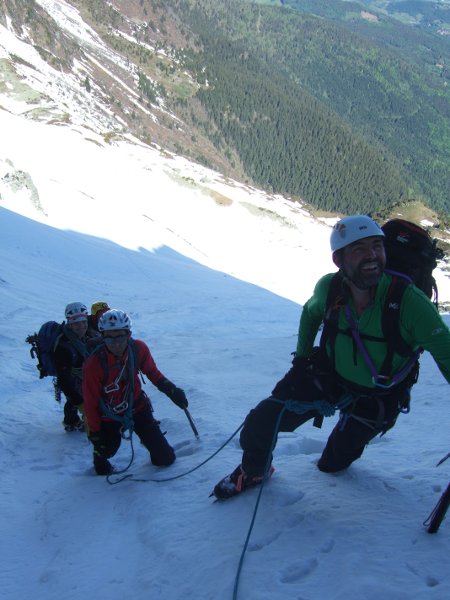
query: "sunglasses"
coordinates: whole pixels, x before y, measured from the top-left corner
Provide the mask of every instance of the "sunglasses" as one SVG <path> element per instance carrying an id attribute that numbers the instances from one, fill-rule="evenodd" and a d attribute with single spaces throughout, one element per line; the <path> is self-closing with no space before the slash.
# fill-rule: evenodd
<path id="1" fill-rule="evenodd" d="M 119 336 L 103 336 L 103 339 L 106 344 L 120 343 L 126 340 L 128 340 L 129 336 L 127 335 L 121 335 Z"/>

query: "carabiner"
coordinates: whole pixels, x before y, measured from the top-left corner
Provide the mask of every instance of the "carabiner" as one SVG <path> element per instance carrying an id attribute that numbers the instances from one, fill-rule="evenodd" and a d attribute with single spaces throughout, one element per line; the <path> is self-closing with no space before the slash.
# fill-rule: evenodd
<path id="1" fill-rule="evenodd" d="M 104 391 L 106 394 L 110 394 L 119 390 L 119 386 L 116 380 L 113 382 L 104 387 Z"/>
<path id="2" fill-rule="evenodd" d="M 115 406 L 111 407 L 113 412 L 116 414 L 120 414 L 127 410 L 129 405 L 127 401 L 125 400 L 122 401 L 122 402 Z"/>

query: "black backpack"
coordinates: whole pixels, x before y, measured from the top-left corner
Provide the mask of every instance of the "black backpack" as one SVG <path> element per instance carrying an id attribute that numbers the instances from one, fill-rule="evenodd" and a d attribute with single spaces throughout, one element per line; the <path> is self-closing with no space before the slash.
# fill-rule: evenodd
<path id="1" fill-rule="evenodd" d="M 408 221 L 400 219 L 393 219 L 381 226 L 385 235 L 386 263 L 386 271 L 393 277 L 386 298 L 382 319 L 383 341 L 387 342 L 387 355 L 380 371 L 381 376 L 392 376 L 392 361 L 394 353 L 411 358 L 411 364 L 416 366 L 410 370 L 414 375 L 411 379 L 417 379 L 419 351 L 414 352 L 401 336 L 399 320 L 401 301 L 406 288 L 413 283 L 437 304 L 437 286 L 432 273 L 437 264 L 437 260 L 443 257 L 442 251 L 426 230 Z M 331 341 L 331 351 L 334 352 L 334 341 L 338 331 L 337 321 L 339 309 L 345 305 L 347 297 L 342 275 L 338 271 L 331 281 L 327 299 L 323 330 L 320 343 L 323 348 L 327 341 Z M 352 335 L 350 327 L 344 333 Z"/>
<path id="2" fill-rule="evenodd" d="M 40 379 L 49 376 L 55 377 L 57 375 L 54 358 L 54 351 L 58 341 L 63 332 L 64 323 L 58 323 L 55 321 L 48 321 L 41 326 L 38 333 L 34 333 L 26 338 L 26 342 L 31 344 L 30 354 L 33 359 L 37 358 L 38 362 L 37 367 Z"/>
<path id="3" fill-rule="evenodd" d="M 437 247 L 437 240 L 433 239 L 425 229 L 411 222 L 401 219 L 393 219 L 386 222 L 382 227 L 385 237 L 384 241 L 386 252 L 386 271 L 392 275 L 401 277 L 413 283 L 438 305 L 438 292 L 436 282 L 432 273 L 437 264 L 437 260 L 442 259 L 444 255 L 443 251 Z"/>

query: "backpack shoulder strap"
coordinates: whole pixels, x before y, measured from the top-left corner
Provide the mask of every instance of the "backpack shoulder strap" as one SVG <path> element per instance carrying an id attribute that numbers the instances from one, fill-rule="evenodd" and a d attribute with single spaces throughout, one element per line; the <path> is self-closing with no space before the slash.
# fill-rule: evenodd
<path id="1" fill-rule="evenodd" d="M 409 361 L 403 371 L 409 371 L 408 380 L 413 384 L 417 381 L 418 369 L 419 364 L 418 360 L 423 349 L 415 350 L 402 338 L 400 330 L 400 314 L 401 304 L 405 291 L 411 283 L 407 281 L 404 277 L 393 276 L 386 297 L 382 318 L 382 328 L 387 344 L 387 353 L 379 374 L 392 377 L 393 368 L 392 364 L 394 352 L 404 357 L 408 357 Z"/>
<path id="2" fill-rule="evenodd" d="M 64 335 L 64 329 L 65 321 L 63 321 L 60 325 L 60 331 L 55 340 L 52 351 L 55 352 L 56 349 Z"/>
<path id="3" fill-rule="evenodd" d="M 338 331 L 338 324 L 339 310 L 345 305 L 347 293 L 345 289 L 344 280 L 339 270 L 331 279 L 326 302 L 325 312 L 323 320 L 323 328 L 320 340 L 320 346 L 323 350 L 329 342 L 331 354 L 330 359 L 334 366 L 334 353 L 335 341 Z"/>
<path id="4" fill-rule="evenodd" d="M 404 293 L 411 283 L 405 278 L 396 276 L 392 276 L 391 282 L 388 289 L 382 316 L 382 330 L 388 344 L 392 349 L 392 353 L 396 353 L 402 356 L 408 356 L 412 354 L 412 349 L 410 345 L 405 342 L 400 333 L 400 313 L 401 305 Z"/>
<path id="5" fill-rule="evenodd" d="M 94 347 L 90 355 L 90 356 L 97 355 L 102 371 L 103 375 L 102 382 L 102 388 L 107 384 L 109 370 L 108 366 L 108 362 L 106 353 L 106 349 L 103 342 Z"/>
<path id="6" fill-rule="evenodd" d="M 133 358 L 135 367 L 139 370 L 139 354 L 137 345 L 135 341 L 132 337 L 130 337 L 129 342 L 129 347 L 130 347 L 133 354 Z"/>
<path id="7" fill-rule="evenodd" d="M 345 302 L 345 291 L 343 278 L 339 270 L 331 279 L 326 301 L 325 312 L 323 318 L 323 327 L 320 339 L 320 349 L 326 356 L 326 351 L 325 347 L 328 341 L 330 342 L 330 357 L 329 355 L 330 364 L 334 366 L 335 362 L 335 342 L 338 330 L 338 322 L 339 310 Z M 318 428 L 322 428 L 324 415 L 318 415 L 314 418 L 313 425 Z"/>

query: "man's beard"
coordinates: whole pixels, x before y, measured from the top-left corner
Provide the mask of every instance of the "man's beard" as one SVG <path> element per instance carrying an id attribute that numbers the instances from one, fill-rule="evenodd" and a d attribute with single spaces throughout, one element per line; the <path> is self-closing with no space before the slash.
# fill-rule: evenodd
<path id="1" fill-rule="evenodd" d="M 345 266 L 343 266 L 342 270 L 347 279 L 351 281 L 356 287 L 362 290 L 367 290 L 377 285 L 382 275 L 385 265 L 383 261 L 371 259 L 361 262 L 354 270 L 350 270 Z M 377 267 L 372 270 L 364 269 L 365 265 L 376 265 Z"/>

